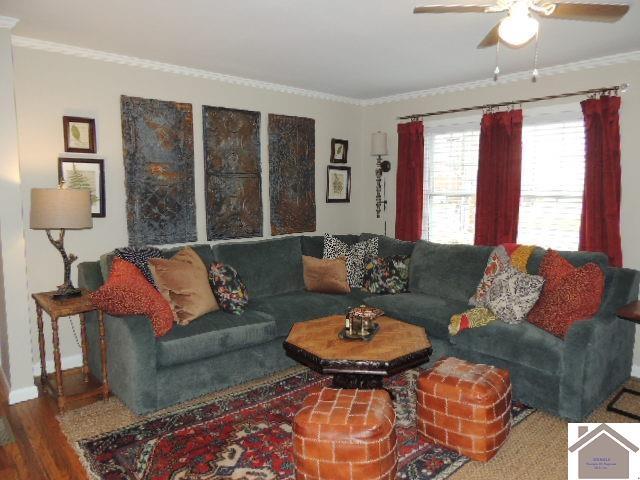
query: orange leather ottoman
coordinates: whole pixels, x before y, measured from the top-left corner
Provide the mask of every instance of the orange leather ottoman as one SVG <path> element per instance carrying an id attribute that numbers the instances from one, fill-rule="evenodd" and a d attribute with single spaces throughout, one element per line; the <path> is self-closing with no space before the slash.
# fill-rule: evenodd
<path id="1" fill-rule="evenodd" d="M 505 441 L 509 433 L 511 421 L 511 385 L 509 372 L 489 365 L 474 364 L 452 357 L 439 360 L 430 371 L 421 373 L 417 383 L 417 403 L 416 407 L 418 431 L 430 440 L 443 445 L 475 460 L 487 461 L 493 457 Z"/>
<path id="2" fill-rule="evenodd" d="M 300 411 L 296 414 L 293 424 L 293 452 L 297 480 L 395 480 L 397 467 L 396 437 L 395 430 L 395 413 L 389 394 L 383 390 L 359 390 L 325 388 L 313 393 L 306 398 Z"/>

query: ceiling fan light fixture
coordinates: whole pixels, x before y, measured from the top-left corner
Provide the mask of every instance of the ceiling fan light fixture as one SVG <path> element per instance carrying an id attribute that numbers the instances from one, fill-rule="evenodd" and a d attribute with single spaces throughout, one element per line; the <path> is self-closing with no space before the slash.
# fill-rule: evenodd
<path id="1" fill-rule="evenodd" d="M 514 15 L 512 14 L 502 20 L 499 27 L 498 32 L 500 39 L 506 43 L 514 47 L 519 47 L 527 43 L 538 33 L 539 23 L 538 21 L 527 14 L 523 15 Z"/>

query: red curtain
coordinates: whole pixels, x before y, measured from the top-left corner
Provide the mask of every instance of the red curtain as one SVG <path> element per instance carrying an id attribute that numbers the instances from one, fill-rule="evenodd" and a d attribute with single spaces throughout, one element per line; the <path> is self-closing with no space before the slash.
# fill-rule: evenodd
<path id="1" fill-rule="evenodd" d="M 581 102 L 585 126 L 585 182 L 583 199 L 579 249 L 585 251 L 598 251 L 608 254 L 610 266 L 622 267 L 622 256 L 620 230 L 621 179 L 619 118 L 620 96 L 603 96 L 598 99 L 589 99 Z"/>
<path id="2" fill-rule="evenodd" d="M 522 137 L 522 125 L 523 121 L 522 110 L 509 111 L 484 114 L 481 123 L 479 162 L 477 181 L 475 229 L 475 245 L 498 245 L 504 243 L 515 243 L 517 239 L 521 181 Z"/>
<path id="3" fill-rule="evenodd" d="M 411 122 L 398 125 L 398 169 L 396 179 L 396 211 L 395 234 L 396 238 L 403 240 L 415 241 L 421 238 L 423 209 L 423 183 L 424 161 L 424 128 L 422 122 Z"/>

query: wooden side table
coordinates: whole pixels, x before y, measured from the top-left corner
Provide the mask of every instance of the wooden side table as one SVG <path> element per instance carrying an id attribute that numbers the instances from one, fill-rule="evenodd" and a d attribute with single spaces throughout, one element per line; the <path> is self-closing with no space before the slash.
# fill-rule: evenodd
<path id="1" fill-rule="evenodd" d="M 620 397 L 626 393 L 637 396 L 640 396 L 640 391 L 634 390 L 629 388 L 623 387 L 615 396 L 607 406 L 607 410 L 632 419 L 640 420 L 640 415 L 617 408 L 615 404 L 620 398 Z M 616 313 L 618 317 L 640 324 L 640 301 L 634 301 L 619 309 Z"/>
<path id="2" fill-rule="evenodd" d="M 103 312 L 95 308 L 90 301 L 87 290 L 83 290 L 82 295 L 64 300 L 54 300 L 53 295 L 57 292 L 40 292 L 32 295 L 36 305 L 40 356 L 41 364 L 41 383 L 44 389 L 56 398 L 58 407 L 63 412 L 67 401 L 102 396 L 104 400 L 108 399 L 109 390 L 106 355 L 106 339 Z M 98 311 L 98 321 L 101 356 L 101 365 L 103 381 L 97 388 L 85 388 L 85 391 L 71 395 L 65 395 L 62 376 L 58 321 L 62 317 L 79 315 L 81 328 L 82 366 L 83 380 L 87 387 L 90 382 L 88 359 L 88 345 L 86 329 L 85 312 Z M 42 314 L 43 310 L 48 314 L 51 320 L 53 339 L 53 347 L 55 370 L 55 383 L 47 376 L 46 367 L 45 345 Z"/>

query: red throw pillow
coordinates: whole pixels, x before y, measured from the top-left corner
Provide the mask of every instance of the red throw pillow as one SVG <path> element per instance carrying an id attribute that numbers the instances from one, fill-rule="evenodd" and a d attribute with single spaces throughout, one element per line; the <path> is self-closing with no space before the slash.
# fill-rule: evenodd
<path id="1" fill-rule="evenodd" d="M 540 265 L 539 274 L 546 280 L 539 300 L 528 315 L 528 321 L 537 326 L 560 338 L 564 339 L 572 324 L 576 321 L 588 318 L 596 314 L 600 307 L 604 290 L 605 276 L 602 270 L 594 263 L 589 263 L 577 268 L 555 251 L 548 250 Z"/>
<path id="2" fill-rule="evenodd" d="M 162 336 L 169 332 L 173 326 L 174 316 L 169 303 L 162 296 L 147 280 L 139 269 L 131 263 L 119 258 L 114 258 L 110 274 L 106 283 L 96 291 L 90 294 L 90 298 L 94 306 L 110 314 L 117 315 L 147 315 L 151 320 L 155 336 Z"/>

